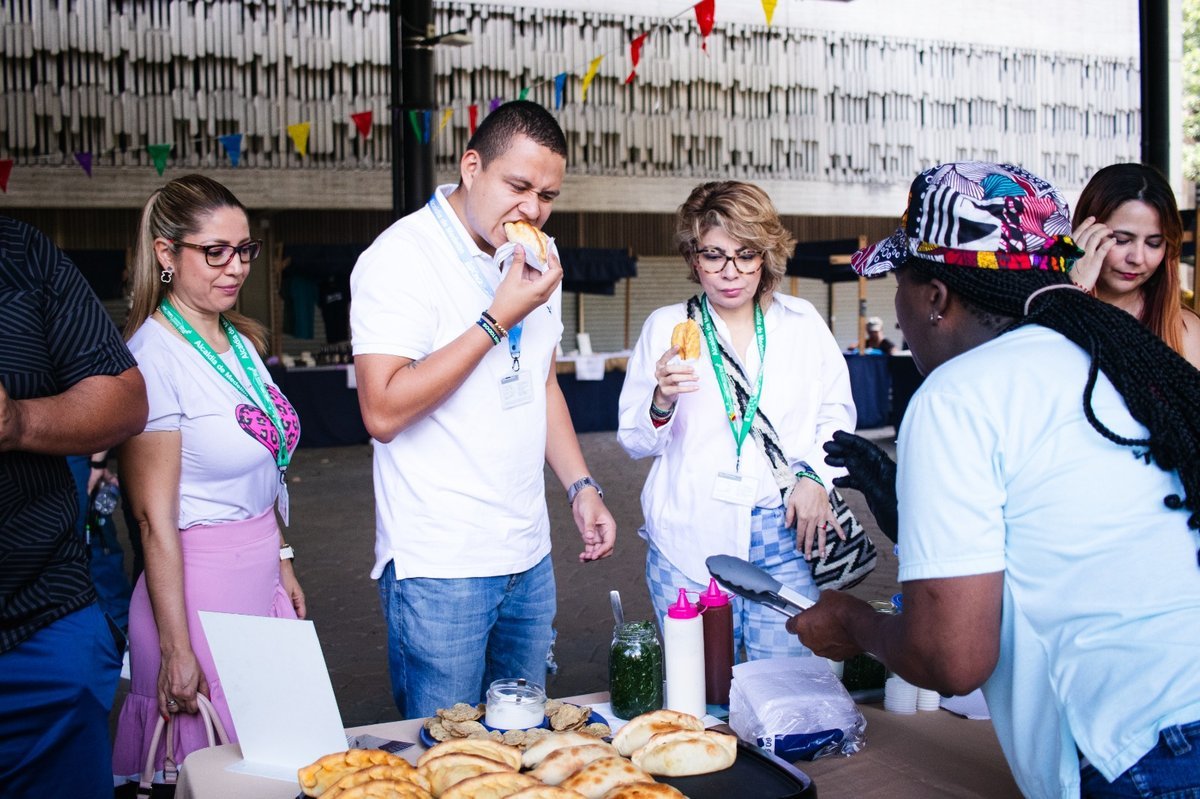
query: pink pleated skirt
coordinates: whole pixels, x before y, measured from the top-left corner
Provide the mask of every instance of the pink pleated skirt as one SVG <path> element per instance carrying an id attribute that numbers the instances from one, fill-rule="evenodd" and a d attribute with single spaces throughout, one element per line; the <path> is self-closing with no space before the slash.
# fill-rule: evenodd
<path id="1" fill-rule="evenodd" d="M 202 610 L 294 619 L 297 615 L 280 582 L 279 535 L 273 508 L 252 519 L 210 526 L 197 526 L 180 531 L 182 548 L 184 596 L 191 645 L 210 688 L 210 697 L 231 739 L 236 741 L 236 732 L 197 612 Z M 131 689 L 121 709 L 114 743 L 113 774 L 121 778 L 142 773 L 158 716 L 157 689 L 160 666 L 159 640 L 144 575 L 140 576 L 130 602 L 129 625 Z M 182 713 L 176 716 L 174 739 L 176 761 L 181 763 L 188 753 L 208 746 L 200 717 Z M 161 771 L 165 748 L 165 735 L 155 759 L 155 769 Z"/>

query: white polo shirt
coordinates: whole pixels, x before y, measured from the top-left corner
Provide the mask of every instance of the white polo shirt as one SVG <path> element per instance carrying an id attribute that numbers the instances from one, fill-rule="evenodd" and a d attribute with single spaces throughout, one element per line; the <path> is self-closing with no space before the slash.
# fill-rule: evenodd
<path id="1" fill-rule="evenodd" d="M 374 440 L 374 480 L 376 511 L 376 557 L 371 577 L 378 578 L 389 561 L 394 561 L 397 580 L 410 577 L 459 578 L 520 573 L 537 564 L 550 550 L 549 524 L 544 495 L 544 471 L 547 427 L 545 385 L 562 332 L 560 288 L 547 304 L 532 311 L 522 325 L 520 371 L 531 379 L 532 401 L 506 409 L 501 406 L 501 380 L 513 374 L 508 338 L 489 352 L 461 386 L 436 409 L 385 444 Z M 475 323 L 493 299 L 478 283 L 428 206 L 394 223 L 359 257 L 351 277 L 351 330 L 354 355 L 384 354 L 419 360 L 450 343 Z M 501 277 L 491 258 L 475 245 L 445 198 L 455 186 L 440 186 L 433 196 L 493 293 Z"/>

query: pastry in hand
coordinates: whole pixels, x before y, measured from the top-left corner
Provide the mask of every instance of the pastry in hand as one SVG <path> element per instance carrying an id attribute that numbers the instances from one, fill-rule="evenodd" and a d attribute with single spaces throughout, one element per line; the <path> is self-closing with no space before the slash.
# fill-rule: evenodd
<path id="1" fill-rule="evenodd" d="M 504 223 L 504 231 L 509 241 L 525 245 L 533 252 L 539 264 L 546 264 L 548 260 L 548 250 L 549 240 L 544 232 L 525 221 L 519 220 L 517 221 Z"/>
<path id="2" fill-rule="evenodd" d="M 699 327 L 694 320 L 689 319 L 676 325 L 673 330 L 671 340 L 671 345 L 679 348 L 679 357 L 683 360 L 694 360 L 700 356 L 700 348 L 701 332 Z"/>

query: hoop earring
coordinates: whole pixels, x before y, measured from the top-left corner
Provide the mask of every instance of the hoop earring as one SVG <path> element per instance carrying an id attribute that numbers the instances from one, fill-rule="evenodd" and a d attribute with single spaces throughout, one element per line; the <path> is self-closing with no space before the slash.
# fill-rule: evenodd
<path id="1" fill-rule="evenodd" d="M 164 284 L 170 284 L 173 279 L 173 271 L 164 269 L 160 273 L 160 282 Z"/>

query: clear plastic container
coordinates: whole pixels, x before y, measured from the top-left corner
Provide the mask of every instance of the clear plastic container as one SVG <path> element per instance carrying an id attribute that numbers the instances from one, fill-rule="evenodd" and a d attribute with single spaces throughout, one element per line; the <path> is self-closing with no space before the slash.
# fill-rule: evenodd
<path id="1" fill-rule="evenodd" d="M 664 679 L 662 647 L 652 623 L 647 620 L 622 623 L 615 628 L 609 657 L 610 699 L 614 715 L 627 721 L 643 713 L 662 708 Z"/>
<path id="2" fill-rule="evenodd" d="M 490 727 L 501 730 L 516 729 L 527 729 L 541 725 L 545 719 L 546 694 L 543 687 L 522 678 L 506 678 L 492 682 L 487 693 L 485 723 Z"/>

